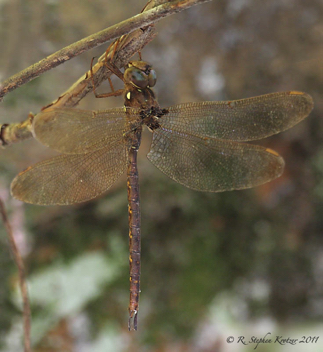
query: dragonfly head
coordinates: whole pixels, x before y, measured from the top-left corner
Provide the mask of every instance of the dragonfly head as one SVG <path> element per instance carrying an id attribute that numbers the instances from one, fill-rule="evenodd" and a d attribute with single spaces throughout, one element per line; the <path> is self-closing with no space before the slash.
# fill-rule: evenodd
<path id="1" fill-rule="evenodd" d="M 124 78 L 126 82 L 131 84 L 136 87 L 142 89 L 153 87 L 156 83 L 157 78 L 155 70 L 153 70 L 151 65 L 143 61 L 130 61 L 124 73 Z"/>

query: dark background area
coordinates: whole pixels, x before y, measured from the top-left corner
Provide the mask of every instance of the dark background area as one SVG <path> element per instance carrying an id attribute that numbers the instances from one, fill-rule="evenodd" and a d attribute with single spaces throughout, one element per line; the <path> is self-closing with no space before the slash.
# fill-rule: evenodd
<path id="1" fill-rule="evenodd" d="M 139 156 L 142 218 L 142 285 L 138 333 L 127 332 L 128 280 L 128 227 L 126 180 L 125 175 L 103 196 L 87 203 L 65 207 L 43 207 L 23 204 L 9 196 L 9 185 L 14 176 L 25 168 L 53 154 L 34 139 L 0 150 L 0 195 L 6 202 L 18 244 L 27 266 L 33 314 L 34 351 L 252 351 L 255 345 L 244 346 L 225 342 L 228 336 L 262 337 L 268 332 L 287 337 L 320 336 L 321 341 L 306 344 L 307 351 L 322 350 L 323 284 L 323 181 L 323 118 L 323 4 L 321 0 L 214 0 L 165 19 L 156 24 L 158 35 L 142 52 L 143 58 L 154 66 L 158 76 L 156 91 L 161 107 L 188 101 L 240 99 L 277 91 L 300 90 L 312 95 L 316 106 L 310 116 L 293 129 L 257 143 L 276 150 L 285 158 L 285 173 L 278 179 L 255 189 L 214 194 L 191 191 L 168 179 L 146 159 L 152 134 L 145 133 Z M 1 81 L 65 46 L 140 12 L 146 2 L 133 0 L 47 1 L 12 0 L 0 2 L 0 77 Z M 107 45 L 84 54 L 54 69 L 6 96 L 0 107 L 1 123 L 25 120 L 30 110 L 35 113 L 59 96 L 89 68 L 92 57 L 102 55 Z M 20 297 L 17 292 L 17 271 L 10 254 L 5 231 L 0 227 L 0 351 L 22 351 Z M 81 108 L 100 109 L 123 105 L 122 98 L 96 99 L 90 93 L 80 104 Z M 297 351 L 300 346 L 267 344 L 258 346 L 257 351 Z M 109 92 L 109 84 L 103 84 L 98 91 Z"/>

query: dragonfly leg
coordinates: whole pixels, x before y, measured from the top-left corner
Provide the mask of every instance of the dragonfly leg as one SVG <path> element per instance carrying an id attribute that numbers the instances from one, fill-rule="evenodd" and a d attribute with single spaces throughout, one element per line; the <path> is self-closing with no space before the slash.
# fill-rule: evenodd
<path id="1" fill-rule="evenodd" d="M 113 62 L 114 57 L 118 46 L 123 37 L 124 36 L 122 36 L 112 43 L 110 45 L 106 51 L 105 53 L 104 64 L 109 70 L 124 82 L 124 76 L 122 72 L 120 70 Z M 91 78 L 93 87 L 93 91 L 96 98 L 104 98 L 114 96 L 118 96 L 122 95 L 124 90 L 122 89 L 115 91 L 111 80 L 109 76 L 108 79 L 111 90 L 110 93 L 97 94 L 95 90 L 95 85 L 93 77 L 94 77 L 93 72 L 93 62 L 94 58 L 92 58 L 91 62 L 91 66 L 90 70 L 91 74 Z M 112 50 L 111 58 L 108 59 L 108 55 Z M 112 47 L 113 45 L 113 49 L 111 49 Z"/>
<path id="2" fill-rule="evenodd" d="M 124 82 L 124 76 L 122 72 L 120 70 L 113 62 L 114 57 L 118 46 L 122 39 L 122 36 L 115 41 L 116 42 L 111 43 L 107 50 L 106 49 L 104 63 L 106 67 Z M 110 59 L 108 59 L 108 54 L 111 50 L 112 45 L 114 45 Z"/>
<path id="3" fill-rule="evenodd" d="M 122 72 L 120 70 L 112 61 L 108 61 L 106 59 L 104 63 L 107 68 L 119 78 L 124 82 L 124 76 Z"/>
<path id="4" fill-rule="evenodd" d="M 108 78 L 109 82 L 112 92 L 107 93 L 97 94 L 95 89 L 95 85 L 93 77 L 93 64 L 94 56 L 91 61 L 91 66 L 90 70 L 91 74 L 91 78 L 93 87 L 93 91 L 96 98 L 105 98 L 113 96 L 119 96 L 123 94 L 124 90 L 125 89 L 120 89 L 115 91 L 110 78 Z M 116 72 L 111 71 L 114 73 Z"/>

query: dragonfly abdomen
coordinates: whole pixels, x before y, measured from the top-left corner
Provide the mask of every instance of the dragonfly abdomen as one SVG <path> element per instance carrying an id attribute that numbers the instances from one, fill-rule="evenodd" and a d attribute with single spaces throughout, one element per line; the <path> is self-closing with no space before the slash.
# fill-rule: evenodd
<path id="1" fill-rule="evenodd" d="M 129 320 L 128 324 L 129 330 L 137 330 L 137 315 L 139 307 L 140 279 L 140 263 L 141 241 L 141 221 L 140 214 L 139 191 L 139 179 L 137 165 L 137 154 L 139 145 L 134 144 L 132 148 L 130 148 L 129 153 L 127 176 L 128 204 L 129 234 L 129 246 L 130 286 L 129 316 Z"/>

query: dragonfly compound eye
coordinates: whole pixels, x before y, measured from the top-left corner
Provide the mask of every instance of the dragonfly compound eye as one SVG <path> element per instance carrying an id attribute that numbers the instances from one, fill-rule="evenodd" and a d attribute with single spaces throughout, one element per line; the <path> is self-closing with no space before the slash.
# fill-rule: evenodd
<path id="1" fill-rule="evenodd" d="M 149 78 L 147 74 L 146 74 L 141 70 L 135 67 L 129 67 L 125 72 L 124 77 L 126 81 L 132 84 L 136 87 L 141 88 L 143 89 L 148 87 L 149 83 Z"/>
<path id="2" fill-rule="evenodd" d="M 157 76 L 155 70 L 151 70 L 149 73 L 148 78 L 148 85 L 149 87 L 153 87 L 156 83 L 157 80 Z"/>

